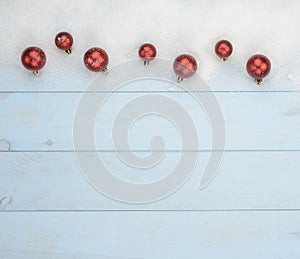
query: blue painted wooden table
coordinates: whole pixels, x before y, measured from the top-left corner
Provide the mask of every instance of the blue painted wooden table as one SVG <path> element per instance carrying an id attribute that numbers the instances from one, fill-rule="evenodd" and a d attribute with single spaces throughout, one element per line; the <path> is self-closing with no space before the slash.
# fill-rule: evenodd
<path id="1" fill-rule="evenodd" d="M 244 2 L 232 0 L 226 2 L 220 1 L 130 1 L 89 1 L 84 3 L 78 1 L 20 2 L 7 0 L 1 2 L 0 31 L 2 46 L 0 52 L 0 258 L 300 258 L 300 78 L 299 2 L 272 0 Z M 212 94 L 217 98 L 225 120 L 226 134 L 224 156 L 218 174 L 205 189 L 199 189 L 199 181 L 211 153 L 221 151 L 212 149 L 212 131 L 202 107 L 177 85 L 164 82 L 150 84 L 144 80 L 127 84 L 111 94 L 103 107 L 95 125 L 95 141 L 99 150 L 86 155 L 100 155 L 108 168 L 117 176 L 127 181 L 146 183 L 162 178 L 172 171 L 181 153 L 197 153 L 199 158 L 192 175 L 180 190 L 163 199 L 145 204 L 131 204 L 110 199 L 93 188 L 82 174 L 74 152 L 72 129 L 74 116 L 80 98 L 97 75 L 86 70 L 82 61 L 83 52 L 93 45 L 103 47 L 109 53 L 111 70 L 124 62 L 136 62 L 139 44 L 150 41 L 157 47 L 159 58 L 172 61 L 177 54 L 189 52 L 197 58 L 200 76 L 212 90 L 208 92 L 199 86 L 198 90 L 203 96 Z M 165 156 L 158 164 L 146 170 L 129 166 L 120 161 L 111 139 L 112 122 L 124 105 L 135 99 L 150 94 L 158 94 L 172 99 L 186 109 L 195 123 L 200 144 L 198 150 L 181 150 L 181 138 L 173 124 L 161 117 L 153 115 L 137 120 L 129 132 L 130 146 L 139 157 L 150 153 L 150 136 L 161 135 L 166 144 Z M 257 87 L 245 71 L 246 59 L 257 52 L 267 54 L 272 62 L 272 71 L 261 87 Z M 37 45 L 45 50 L 49 61 L 36 79 L 20 64 L 20 52 L 29 45 Z M 72 56 L 58 51 L 54 44 L 54 37 L 61 29 L 73 33 L 75 41 Z M 231 40 L 234 45 L 234 54 L 226 63 L 220 62 L 213 52 L 215 42 L 223 37 Z M 108 93 L 100 87 L 98 92 L 88 93 L 100 97 Z M 160 61 L 153 61 L 149 66 L 155 67 Z M 171 66 L 165 77 L 173 74 Z M 189 86 L 188 80 L 181 85 Z M 118 77 L 112 73 L 106 76 Z"/>

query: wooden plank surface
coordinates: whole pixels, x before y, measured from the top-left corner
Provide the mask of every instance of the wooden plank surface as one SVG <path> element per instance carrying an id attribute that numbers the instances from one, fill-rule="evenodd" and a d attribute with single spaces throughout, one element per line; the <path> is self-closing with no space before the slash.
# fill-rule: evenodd
<path id="1" fill-rule="evenodd" d="M 221 107 L 225 121 L 226 133 L 226 149 L 299 149 L 300 141 L 298 137 L 300 130 L 300 95 L 293 93 L 275 93 L 256 92 L 252 93 L 215 93 Z M 73 150 L 72 129 L 74 116 L 81 94 L 75 93 L 47 93 L 43 94 L 33 93 L 13 93 L 0 100 L 0 138 L 8 141 L 11 145 L 11 150 Z M 160 134 L 166 141 L 167 149 L 180 149 L 180 139 L 177 131 L 173 124 L 158 116 L 153 115 L 142 119 L 135 124 L 130 131 L 129 138 L 132 149 L 149 149 L 149 139 L 152 134 Z M 145 95 L 145 93 L 123 93 L 113 93 L 99 112 L 95 125 L 95 139 L 100 150 L 113 150 L 111 132 L 114 119 L 122 107 L 132 100 Z M 211 127 L 204 111 L 199 104 L 187 93 L 155 93 L 170 98 L 186 109 L 193 120 L 198 132 L 198 137 L 200 144 L 200 149 L 209 149 L 211 145 Z M 90 95 L 104 95 L 104 93 L 90 93 Z M 212 126 L 219 127 L 218 123 Z M 205 96 L 209 93 L 201 93 Z"/>
<path id="2" fill-rule="evenodd" d="M 53 258 L 98 258 L 102 259 L 155 258 L 198 258 L 203 255 L 210 258 L 262 258 L 266 259 L 281 258 L 297 259 L 300 255 L 300 241 L 299 237 L 300 223 L 300 211 L 285 212 L 267 211 L 262 212 L 248 211 L 237 211 L 235 212 L 109 212 L 83 212 L 77 213 L 71 212 L 29 213 L 0 213 L 0 236 L 1 258 Z"/>
<path id="3" fill-rule="evenodd" d="M 84 5 L 79 1 L 30 1 L 0 1 L 0 34 L 1 38 L 0 59 L 0 259 L 35 258 L 98 258 L 102 259 L 149 258 L 261 258 L 265 259 L 300 258 L 300 144 L 299 139 L 300 125 L 299 34 L 299 1 L 293 0 L 289 2 L 266 0 L 216 2 L 200 1 L 85 1 Z M 170 97 L 188 110 L 197 128 L 199 141 L 199 160 L 194 173 L 182 188 L 167 198 L 148 204 L 132 205 L 114 201 L 99 193 L 86 181 L 79 168 L 73 151 L 72 130 L 73 115 L 80 97 L 97 76 L 85 68 L 82 59 L 84 52 L 93 45 L 103 47 L 109 54 L 109 78 L 117 78 L 119 74 L 114 74 L 115 68 L 129 61 L 133 71 L 143 68 L 142 62 L 137 62 L 137 51 L 142 42 L 151 42 L 157 47 L 158 56 L 147 69 L 157 68 L 159 58 L 172 62 L 177 55 L 188 52 L 197 58 L 198 74 L 209 88 L 209 92 L 201 86 L 196 91 L 204 96 L 215 94 L 223 111 L 226 127 L 226 143 L 224 160 L 216 177 L 206 189 L 200 190 L 198 184 L 211 150 L 211 129 L 204 110 L 175 84 L 129 84 L 109 97 L 95 125 L 95 141 L 106 166 L 119 177 L 128 181 L 147 182 L 163 177 L 171 171 L 180 154 L 180 137 L 175 126 L 156 115 L 141 119 L 130 130 L 129 141 L 136 154 L 143 156 L 150 150 L 150 137 L 159 133 L 166 142 L 167 150 L 163 161 L 151 169 L 141 171 L 125 165 L 119 161 L 111 141 L 111 128 L 114 117 L 130 100 L 145 94 L 158 94 Z M 245 71 L 246 60 L 255 53 L 262 53 L 271 58 L 272 70 L 261 87 L 256 87 Z M 21 66 L 20 53 L 30 45 L 37 45 L 46 52 L 48 60 L 39 77 L 34 77 Z M 75 41 L 72 55 L 66 55 L 55 47 L 53 40 L 59 30 L 71 31 Z M 228 38 L 234 44 L 234 53 L 227 62 L 220 62 L 213 52 L 215 43 L 222 38 Z M 176 80 L 171 64 L 164 72 L 167 79 Z M 108 93 L 104 88 L 99 87 L 98 92 L 89 93 L 99 97 Z M 187 85 L 195 79 L 191 78 L 182 84 Z M 183 150 L 188 154 L 196 150 Z M 85 152 L 88 157 L 96 154 Z"/>
<path id="4" fill-rule="evenodd" d="M 1 173 L 0 196 L 3 200 L 0 209 L 14 211 L 23 210 L 114 210 L 118 209 L 145 210 L 204 210 L 208 209 L 221 210 L 244 209 L 296 209 L 300 207 L 300 166 L 299 162 L 300 152 L 225 152 L 223 163 L 216 177 L 208 187 L 202 190 L 198 189 L 198 184 L 208 159 L 208 153 L 199 153 L 199 160 L 192 176 L 182 188 L 167 198 L 148 204 L 132 205 L 112 200 L 95 190 L 86 180 L 79 169 L 74 154 L 65 152 L 57 153 L 17 152 L 19 153 L 0 153 Z M 157 180 L 167 175 L 171 172 L 178 160 L 179 153 L 168 153 L 160 164 L 148 170 L 141 170 L 130 167 L 118 160 L 115 153 L 105 152 L 100 154 L 104 163 L 111 172 L 122 179 L 132 182 L 146 183 Z"/>

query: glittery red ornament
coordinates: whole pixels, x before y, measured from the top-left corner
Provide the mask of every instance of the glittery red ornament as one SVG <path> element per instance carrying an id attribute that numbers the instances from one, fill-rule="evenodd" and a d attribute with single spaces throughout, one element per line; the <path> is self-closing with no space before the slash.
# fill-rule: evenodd
<path id="1" fill-rule="evenodd" d="M 188 78 L 192 77 L 195 73 L 197 69 L 197 63 L 194 57 L 190 55 L 187 54 L 183 54 L 179 56 L 174 60 L 173 67 L 175 73 L 178 77 L 177 78 L 177 82 L 181 82 L 184 78 Z"/>
<path id="2" fill-rule="evenodd" d="M 144 43 L 139 49 L 138 53 L 140 58 L 144 61 L 144 65 L 148 65 L 150 61 L 154 59 L 156 56 L 156 49 L 153 45 L 149 43 Z"/>
<path id="3" fill-rule="evenodd" d="M 233 47 L 231 43 L 227 40 L 221 40 L 217 42 L 215 46 L 215 51 L 216 55 L 220 57 L 223 61 L 226 61 L 230 55 L 231 55 L 233 51 Z"/>
<path id="4" fill-rule="evenodd" d="M 269 59 L 265 56 L 260 54 L 256 54 L 251 57 L 250 58 L 248 61 L 246 66 L 248 74 L 254 78 L 255 78 L 256 83 L 259 84 L 262 82 L 262 78 L 263 78 L 268 75 L 271 69 L 271 63 Z"/>
<path id="5" fill-rule="evenodd" d="M 61 32 L 57 34 L 55 38 L 55 43 L 58 48 L 65 51 L 67 54 L 71 54 L 71 48 L 73 44 L 73 38 L 71 34 L 67 32 Z"/>
<path id="6" fill-rule="evenodd" d="M 46 56 L 43 50 L 37 47 L 33 46 L 26 48 L 23 52 L 21 56 L 21 61 L 24 67 L 29 70 L 33 71 L 33 75 L 37 75 L 39 70 L 44 67 L 44 66 L 46 62 Z"/>
<path id="7" fill-rule="evenodd" d="M 107 65 L 109 60 L 107 53 L 102 49 L 97 47 L 93 47 L 86 52 L 84 56 L 84 63 L 86 67 L 90 70 L 94 72 L 99 72 L 101 71 L 106 73 L 107 69 Z"/>

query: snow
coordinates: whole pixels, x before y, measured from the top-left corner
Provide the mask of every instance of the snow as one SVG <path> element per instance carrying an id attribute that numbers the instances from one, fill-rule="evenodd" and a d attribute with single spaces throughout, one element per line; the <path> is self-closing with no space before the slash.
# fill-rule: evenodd
<path id="1" fill-rule="evenodd" d="M 2 0 L 0 4 L 0 35 L 1 39 L 0 60 L 0 90 L 4 91 L 17 90 L 67 90 L 72 89 L 83 90 L 95 75 L 84 68 L 82 60 L 83 53 L 92 46 L 98 46 L 104 48 L 109 54 L 111 67 L 126 61 L 137 58 L 137 52 L 139 45 L 145 42 L 152 42 L 157 48 L 159 57 L 172 60 L 179 54 L 187 52 L 195 55 L 198 61 L 200 75 L 211 85 L 212 89 L 253 89 L 253 85 L 246 73 L 245 68 L 246 61 L 252 54 L 261 53 L 270 57 L 272 64 L 272 70 L 263 87 L 269 90 L 300 90 L 300 81 L 298 73 L 300 65 L 300 39 L 299 35 L 300 27 L 300 2 L 296 0 L 285 1 L 275 0 L 267 0 L 239 1 L 235 0 L 223 1 L 170 0 L 164 1 L 159 0 L 111 1 L 107 0 L 71 1 L 54 0 L 50 1 L 20 1 Z M 47 63 L 38 79 L 34 79 L 22 66 L 20 60 L 21 51 L 31 45 L 37 45 L 45 51 L 48 59 Z M 234 46 L 234 52 L 232 57 L 225 65 L 217 59 L 213 52 L 215 43 L 222 38 L 230 40 Z M 54 44 L 54 36 L 61 31 L 67 31 L 73 34 L 74 42 L 73 54 L 69 56 L 57 49 Z"/>

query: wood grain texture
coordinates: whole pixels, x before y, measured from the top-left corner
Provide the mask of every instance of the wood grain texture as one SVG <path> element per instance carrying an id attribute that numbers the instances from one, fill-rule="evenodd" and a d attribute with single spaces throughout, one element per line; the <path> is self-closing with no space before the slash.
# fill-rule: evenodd
<path id="1" fill-rule="evenodd" d="M 300 211 L 282 212 L 251 212 L 246 212 L 122 212 L 86 212 L 76 213 L 72 212 L 30 213 L 0 213 L 0 236 L 1 258 L 16 258 L 20 256 L 34 258 L 98 258 L 102 259 L 155 258 L 200 258 L 203 254 L 207 258 L 262 258 L 266 259 L 281 258 L 297 259 L 300 255 L 300 240 L 299 236 L 300 226 Z"/>
<path id="2" fill-rule="evenodd" d="M 216 93 L 226 124 L 226 149 L 299 149 L 300 141 L 298 137 L 300 130 L 300 95 L 293 93 Z M 10 150 L 73 150 L 72 132 L 73 120 L 80 94 L 76 93 L 48 93 L 44 94 L 32 93 L 9 94 L 5 99 L 0 100 L 0 138 L 10 142 Z M 166 141 L 167 149 L 181 149 L 180 138 L 174 125 L 158 116 L 149 116 L 137 121 L 130 131 L 129 138 L 132 149 L 149 150 L 149 139 L 152 134 L 160 134 Z M 144 93 L 113 93 L 99 112 L 95 125 L 95 140 L 100 150 L 114 150 L 111 137 L 111 131 L 114 120 L 120 109 L 130 101 L 144 95 Z M 158 93 L 172 99 L 187 110 L 194 122 L 198 131 L 198 137 L 200 144 L 200 149 L 209 149 L 211 145 L 211 134 L 210 125 L 204 111 L 198 103 L 187 93 Z M 104 95 L 104 93 L 89 93 L 95 95 Z"/>
<path id="3" fill-rule="evenodd" d="M 300 167 L 299 163 L 300 152 L 227 152 L 224 157 L 223 163 L 217 175 L 210 185 L 205 190 L 199 190 L 198 185 L 201 175 L 207 163 L 208 153 L 199 153 L 198 163 L 192 176 L 182 188 L 167 198 L 148 204 L 132 205 L 112 200 L 95 190 L 86 180 L 80 171 L 73 153 L 30 153 L 0 153 L 1 174 L 0 191 L 0 199 L 6 197 L 0 209 L 13 211 L 24 210 L 142 210 L 200 210 L 279 209 L 300 209 Z M 157 180 L 170 173 L 178 160 L 179 153 L 168 153 L 160 164 L 148 170 L 141 170 L 129 167 L 121 162 L 114 153 L 106 152 L 100 154 L 104 164 L 118 177 L 131 182 L 149 182 Z M 96 156 L 96 153 L 86 153 L 87 156 Z"/>
<path id="4" fill-rule="evenodd" d="M 0 259 L 39 258 L 98 258 L 102 259 L 157 258 L 225 258 L 300 259 L 300 142 L 299 137 L 300 123 L 299 30 L 299 0 L 283 1 L 279 0 L 223 1 L 100 1 L 94 0 L 82 1 L 18 1 L 2 0 L 0 4 L 0 152 Z M 114 201 L 97 192 L 84 178 L 77 164 L 72 143 L 72 122 L 78 100 L 97 75 L 85 69 L 82 59 L 84 52 L 92 46 L 100 46 L 108 52 L 110 58 L 108 79 L 117 76 L 112 73 L 117 65 L 136 60 L 139 46 L 145 42 L 151 42 L 157 47 L 158 57 L 172 62 L 180 53 L 189 53 L 196 57 L 199 66 L 198 73 L 218 99 L 226 121 L 226 152 L 219 174 L 205 190 L 198 190 L 198 183 L 208 158 L 211 147 L 211 130 L 204 111 L 185 93 L 177 86 L 166 84 L 131 84 L 111 96 L 105 105 L 95 125 L 95 139 L 104 163 L 118 176 L 129 181 L 147 182 L 155 180 L 171 171 L 180 153 L 180 137 L 174 125 L 158 117 L 152 116 L 139 120 L 132 128 L 129 137 L 131 147 L 141 156 L 148 153 L 150 137 L 159 133 L 167 143 L 166 158 L 154 168 L 142 171 L 127 167 L 117 159 L 110 135 L 113 118 L 124 104 L 133 98 L 146 94 L 160 94 L 169 96 L 187 108 L 197 127 L 199 140 L 199 160 L 194 173 L 185 185 L 171 196 L 156 202 L 137 206 Z M 255 53 L 263 53 L 271 59 L 273 68 L 261 87 L 256 87 L 245 71 L 246 60 Z M 36 45 L 45 50 L 48 60 L 39 77 L 34 77 L 21 66 L 20 54 L 29 45 Z M 68 30 L 74 37 L 73 53 L 69 56 L 56 48 L 53 39 L 60 30 Z M 222 38 L 230 40 L 234 46 L 234 53 L 226 63 L 220 62 L 213 52 L 214 44 Z M 164 72 L 171 81 L 176 77 L 170 65 Z M 96 96 L 106 95 L 105 88 L 99 87 Z M 146 69 L 158 67 L 157 58 Z M 200 85 L 198 91 L 204 96 L 209 94 Z M 88 157 L 96 154 L 85 152 Z M 141 61 L 137 67 L 144 68 Z M 182 83 L 191 82 L 195 77 Z"/>

